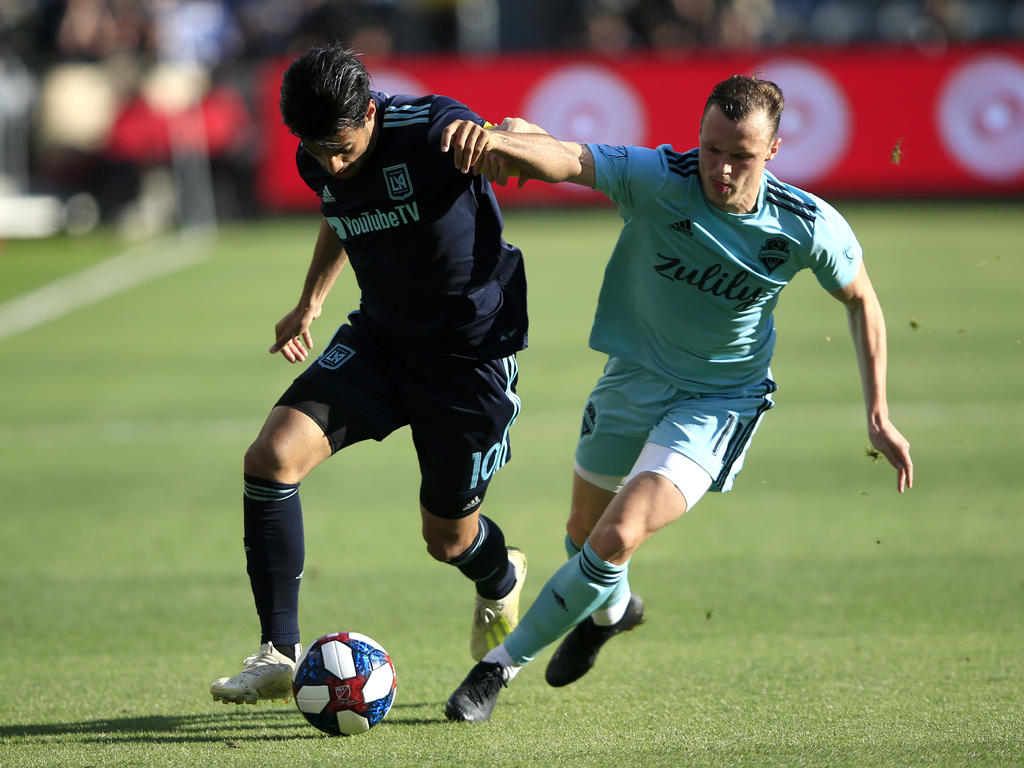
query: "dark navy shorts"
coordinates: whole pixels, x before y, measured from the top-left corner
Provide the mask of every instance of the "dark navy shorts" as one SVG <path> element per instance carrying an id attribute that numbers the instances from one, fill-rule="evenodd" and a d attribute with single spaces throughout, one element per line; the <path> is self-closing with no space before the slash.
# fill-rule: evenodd
<path id="1" fill-rule="evenodd" d="M 399 427 L 410 426 L 421 474 L 420 501 L 429 512 L 442 518 L 460 518 L 473 512 L 481 503 L 488 485 L 495 472 L 510 459 L 510 429 L 522 408 L 516 392 L 517 366 L 514 354 L 498 360 L 475 360 L 458 356 L 400 351 L 379 341 L 360 325 L 341 325 L 323 354 L 312 363 L 278 402 L 306 413 L 323 428 L 334 452 L 365 437 L 380 441 Z"/>

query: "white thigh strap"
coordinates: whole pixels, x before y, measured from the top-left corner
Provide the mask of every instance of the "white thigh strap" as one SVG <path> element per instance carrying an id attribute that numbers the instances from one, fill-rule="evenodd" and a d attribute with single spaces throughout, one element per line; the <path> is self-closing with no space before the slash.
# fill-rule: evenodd
<path id="1" fill-rule="evenodd" d="M 652 472 L 666 477 L 678 488 L 686 501 L 688 511 L 694 506 L 710 487 L 713 479 L 705 470 L 689 458 L 664 446 L 648 442 L 644 446 L 629 475 L 622 481 L 623 485 L 642 472 Z"/>

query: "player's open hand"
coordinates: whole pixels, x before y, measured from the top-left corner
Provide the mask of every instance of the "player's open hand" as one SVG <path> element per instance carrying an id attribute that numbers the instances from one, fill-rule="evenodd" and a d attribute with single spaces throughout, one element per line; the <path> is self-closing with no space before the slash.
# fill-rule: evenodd
<path id="1" fill-rule="evenodd" d="M 304 309 L 296 308 L 291 311 L 275 325 L 275 341 L 269 350 L 270 354 L 281 353 L 283 357 L 291 363 L 304 361 L 313 347 L 313 341 L 309 328 L 312 321 L 317 316 Z"/>
<path id="2" fill-rule="evenodd" d="M 525 128 L 531 125 L 520 118 L 506 118 L 499 127 L 488 124 L 484 127 L 470 121 L 458 120 L 446 126 L 442 134 L 441 148 L 443 152 L 452 151 L 454 165 L 462 172 L 484 175 L 492 183 L 503 186 L 512 178 L 518 178 L 518 187 L 522 187 L 528 178 L 521 170 L 519 166 L 496 151 L 500 144 L 496 137 L 495 130 L 511 130 L 513 126 L 520 125 Z"/>
<path id="3" fill-rule="evenodd" d="M 481 159 L 490 147 L 491 137 L 488 130 L 472 121 L 462 120 L 457 120 L 444 127 L 441 138 L 441 152 L 451 152 L 454 164 L 463 174 L 472 171 L 479 173 Z"/>
<path id="4" fill-rule="evenodd" d="M 897 470 L 897 490 L 901 493 L 913 487 L 913 465 L 910 454 L 910 443 L 888 419 L 876 426 L 869 427 L 869 438 L 872 444 Z"/>

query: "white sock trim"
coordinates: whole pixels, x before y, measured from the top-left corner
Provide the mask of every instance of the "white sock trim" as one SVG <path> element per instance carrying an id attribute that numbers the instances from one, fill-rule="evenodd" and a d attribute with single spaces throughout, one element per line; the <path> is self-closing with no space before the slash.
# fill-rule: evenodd
<path id="1" fill-rule="evenodd" d="M 487 653 L 481 661 L 485 662 L 497 664 L 502 667 L 504 674 L 506 683 L 511 681 L 518 673 L 521 669 L 521 666 L 516 665 L 508 651 L 505 648 L 503 643 Z"/>
<path id="2" fill-rule="evenodd" d="M 615 624 L 622 619 L 628 607 L 630 596 L 628 593 L 624 598 L 613 605 L 596 610 L 590 615 L 594 623 L 600 626 L 610 626 Z"/>

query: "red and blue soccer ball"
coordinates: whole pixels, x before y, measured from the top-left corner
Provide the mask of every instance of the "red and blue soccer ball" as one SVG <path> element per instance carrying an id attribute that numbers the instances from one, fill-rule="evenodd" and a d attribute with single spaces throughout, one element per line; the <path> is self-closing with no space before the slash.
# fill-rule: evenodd
<path id="1" fill-rule="evenodd" d="M 336 632 L 319 638 L 307 648 L 298 661 L 294 670 L 292 687 L 296 704 L 307 720 L 318 729 L 332 735 L 353 735 L 367 731 L 383 719 L 393 704 L 397 681 L 393 662 L 383 647 L 367 636 L 354 632 Z"/>

